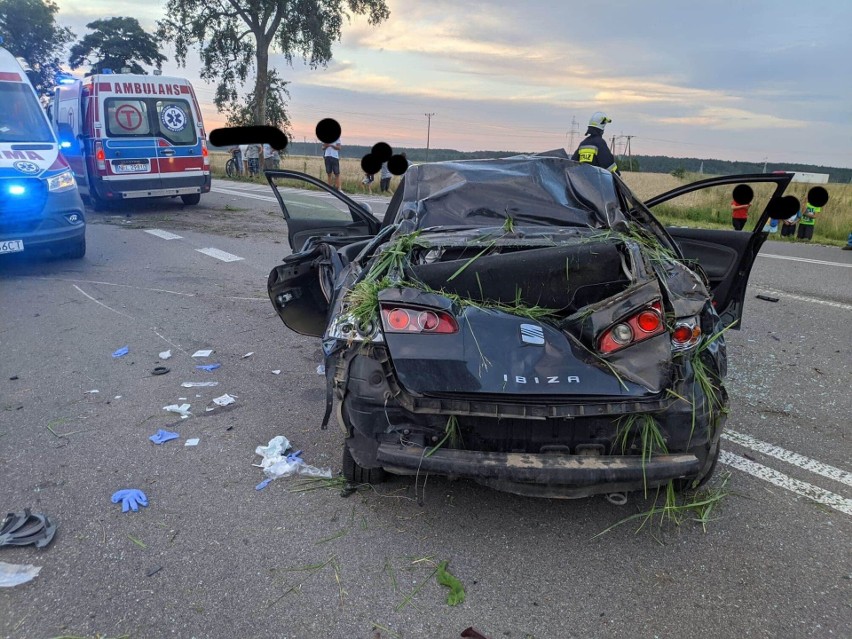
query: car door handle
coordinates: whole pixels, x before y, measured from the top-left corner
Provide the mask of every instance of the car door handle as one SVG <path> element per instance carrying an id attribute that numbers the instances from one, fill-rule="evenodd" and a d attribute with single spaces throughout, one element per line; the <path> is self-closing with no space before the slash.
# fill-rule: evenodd
<path id="1" fill-rule="evenodd" d="M 173 149 L 165 149 L 160 152 L 164 156 L 174 156 L 175 152 Z"/>

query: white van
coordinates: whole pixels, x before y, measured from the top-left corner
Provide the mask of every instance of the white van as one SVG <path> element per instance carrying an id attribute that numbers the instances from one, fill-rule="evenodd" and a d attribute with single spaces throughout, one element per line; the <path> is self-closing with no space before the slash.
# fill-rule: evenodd
<path id="1" fill-rule="evenodd" d="M 200 201 L 201 194 L 209 192 L 211 184 L 210 163 L 201 113 L 193 88 L 187 79 L 175 77 L 102 73 L 79 80 L 70 79 L 60 82 L 51 105 L 51 118 L 63 145 L 63 153 L 71 165 L 83 196 L 98 210 L 106 203 L 139 198 L 180 196 L 185 204 L 194 205 Z"/>
<path id="2" fill-rule="evenodd" d="M 0 254 L 32 251 L 47 248 L 73 258 L 83 258 L 86 250 L 84 209 L 72 171 L 61 153 L 58 141 L 21 63 L 7 50 L 0 48 L 0 155 Z"/>

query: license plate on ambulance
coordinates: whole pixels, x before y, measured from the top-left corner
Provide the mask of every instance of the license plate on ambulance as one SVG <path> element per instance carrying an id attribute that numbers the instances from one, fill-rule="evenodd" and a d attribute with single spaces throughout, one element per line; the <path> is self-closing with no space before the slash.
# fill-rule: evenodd
<path id="1" fill-rule="evenodd" d="M 114 168 L 117 173 L 127 173 L 148 172 L 149 166 L 147 162 L 129 162 L 125 163 L 114 163 Z"/>
<path id="2" fill-rule="evenodd" d="M 24 244 L 22 240 L 9 240 L 5 241 L 0 241 L 0 254 L 18 252 L 22 252 L 24 249 Z"/>

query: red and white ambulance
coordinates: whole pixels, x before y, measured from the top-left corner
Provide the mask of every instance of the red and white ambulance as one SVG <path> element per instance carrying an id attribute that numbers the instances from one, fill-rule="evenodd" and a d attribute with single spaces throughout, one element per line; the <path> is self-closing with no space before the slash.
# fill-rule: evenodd
<path id="1" fill-rule="evenodd" d="M 73 170 L 82 195 L 97 209 L 107 202 L 151 197 L 180 196 L 185 204 L 198 204 L 202 193 L 209 192 L 211 184 L 209 157 L 201 113 L 194 91 L 189 81 L 184 78 L 127 74 L 100 73 L 80 80 L 63 81 L 56 90 L 51 109 L 51 117 L 63 147 L 63 153 Z"/>

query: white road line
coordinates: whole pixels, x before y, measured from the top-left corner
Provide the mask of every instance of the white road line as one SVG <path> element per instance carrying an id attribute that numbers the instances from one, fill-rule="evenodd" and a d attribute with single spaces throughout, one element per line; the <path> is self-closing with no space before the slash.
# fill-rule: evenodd
<path id="1" fill-rule="evenodd" d="M 823 463 L 813 459 L 754 438 L 745 434 L 726 429 L 722 437 L 727 440 L 812 472 L 852 487 L 852 473 L 843 470 Z"/>
<path id="2" fill-rule="evenodd" d="M 244 260 L 244 258 L 237 256 L 215 248 L 205 248 L 201 249 L 195 249 L 196 251 L 226 262 L 232 262 L 242 260 Z"/>
<path id="3" fill-rule="evenodd" d="M 117 310 L 101 302 L 85 292 L 81 288 L 76 285 L 71 285 L 86 297 L 97 304 L 117 314 L 121 315 L 130 319 L 134 320 L 136 319 L 132 316 Z"/>
<path id="4" fill-rule="evenodd" d="M 823 504 L 848 515 L 852 515 L 852 501 L 841 496 L 808 483 L 790 477 L 768 467 L 723 450 L 720 457 L 722 463 L 787 490 L 812 500 L 818 503 Z"/>
<path id="5" fill-rule="evenodd" d="M 770 290 L 762 289 L 764 293 L 782 298 L 787 298 L 805 302 L 819 304 L 847 310 L 852 310 L 852 305 L 810 297 L 791 294 L 784 292 Z"/>
<path id="6" fill-rule="evenodd" d="M 213 192 L 244 197 L 252 199 L 277 203 L 276 197 L 268 196 L 251 193 L 245 191 L 241 191 L 228 189 L 224 189 L 220 187 L 212 187 L 211 190 Z"/>
<path id="7" fill-rule="evenodd" d="M 761 257 L 777 259 L 803 262 L 831 266 L 836 266 L 841 267 L 852 268 L 852 263 L 843 263 L 797 257 L 763 253 L 758 253 L 758 257 Z"/>
<path id="8" fill-rule="evenodd" d="M 182 236 L 177 235 L 164 230 L 156 229 L 146 229 L 145 232 L 163 239 L 168 240 L 183 239 Z"/>

